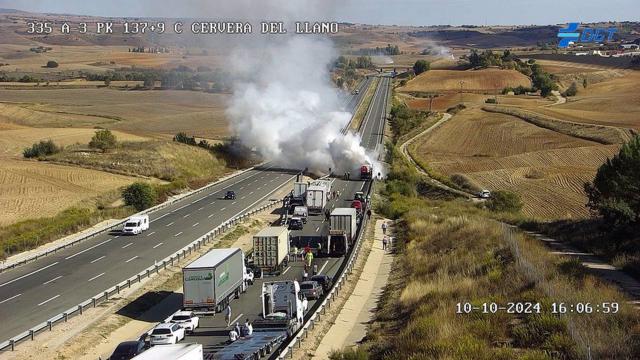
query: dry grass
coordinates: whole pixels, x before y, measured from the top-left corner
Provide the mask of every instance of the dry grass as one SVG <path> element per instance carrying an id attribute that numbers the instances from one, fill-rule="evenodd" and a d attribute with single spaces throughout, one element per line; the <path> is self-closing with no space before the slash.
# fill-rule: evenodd
<path id="1" fill-rule="evenodd" d="M 551 254 L 538 242 L 510 232 L 497 223 L 489 221 L 466 204 L 455 202 L 424 202 L 406 214 L 399 237 L 406 247 L 396 260 L 390 283 L 383 297 L 381 306 L 366 343 L 374 359 L 453 359 L 551 359 L 554 352 L 558 358 L 575 359 L 584 358 L 590 344 L 592 356 L 599 358 L 632 358 L 638 355 L 638 315 L 614 287 L 604 284 L 587 275 L 568 271 L 568 260 Z M 501 312 L 485 314 L 475 310 L 472 314 L 455 314 L 457 302 L 469 302 L 476 306 L 486 302 L 505 304 L 511 301 L 541 302 L 541 314 L 518 315 Z M 622 308 L 619 314 L 551 315 L 551 305 L 553 301 L 566 303 L 589 302 L 593 303 L 617 301 Z"/>
<path id="2" fill-rule="evenodd" d="M 486 69 L 481 70 L 470 70 L 466 71 L 446 70 L 433 70 L 423 73 L 411 80 L 403 87 L 399 88 L 400 92 L 458 92 L 461 88 L 460 81 L 464 82 L 462 87 L 463 91 L 480 92 L 492 92 L 496 90 L 501 90 L 506 87 L 516 87 L 521 85 L 527 87 L 531 87 L 531 82 L 528 77 L 514 70 Z"/>
<path id="3" fill-rule="evenodd" d="M 349 125 L 350 130 L 354 131 L 358 131 L 362 123 L 375 94 L 380 78 L 375 77 L 367 89 L 363 100 L 358 107 L 356 112 L 352 120 Z"/>
<path id="4" fill-rule="evenodd" d="M 618 152 L 618 145 L 602 145 L 595 142 L 573 137 L 542 128 L 508 115 L 484 112 L 479 109 L 470 109 L 462 112 L 431 133 L 417 141 L 411 150 L 412 154 L 439 173 L 449 176 L 456 174 L 462 175 L 478 186 L 492 190 L 508 190 L 518 193 L 524 201 L 524 215 L 541 219 L 580 218 L 588 216 L 583 183 L 592 179 L 596 170 L 606 159 Z"/>
<path id="5" fill-rule="evenodd" d="M 0 159 L 0 223 L 1 227 L 18 221 L 55 215 L 63 209 L 82 203 L 101 194 L 111 191 L 135 181 L 135 178 L 92 170 L 60 165 L 29 161 L 20 161 L 8 159 Z"/>
<path id="6" fill-rule="evenodd" d="M 54 89 L 50 90 L 0 90 L 0 97 L 5 102 L 0 104 L 0 121 L 10 123 L 35 127 L 89 127 L 100 126 L 146 136 L 152 135 L 171 136 L 180 131 L 184 131 L 192 135 L 213 139 L 223 137 L 229 134 L 227 121 L 224 112 L 226 95 L 212 94 L 200 92 L 167 90 L 149 91 L 127 91 L 111 89 Z"/>

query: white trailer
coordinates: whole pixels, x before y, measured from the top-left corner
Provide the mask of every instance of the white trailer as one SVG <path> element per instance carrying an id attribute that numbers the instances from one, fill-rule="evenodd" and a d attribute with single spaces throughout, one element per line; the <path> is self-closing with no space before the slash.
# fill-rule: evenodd
<path id="1" fill-rule="evenodd" d="M 137 235 L 149 229 L 149 216 L 145 214 L 146 215 L 133 216 L 128 219 L 123 226 L 122 233 L 126 235 Z"/>
<path id="2" fill-rule="evenodd" d="M 330 232 L 327 239 L 327 245 L 325 248 L 328 254 L 340 256 L 345 255 L 355 239 L 357 228 L 357 210 L 354 208 L 335 208 L 330 215 Z"/>
<path id="3" fill-rule="evenodd" d="M 161 345 L 155 346 L 134 357 L 135 360 L 156 360 L 161 359 L 184 360 L 204 360 L 203 347 L 201 344 L 189 343 L 179 343 L 181 344 L 165 345 Z"/>
<path id="4" fill-rule="evenodd" d="M 294 182 L 293 190 L 292 194 L 294 198 L 304 198 L 308 185 L 308 183 L 304 182 Z"/>
<path id="5" fill-rule="evenodd" d="M 213 249 L 198 259 L 183 268 L 183 308 L 188 309 L 197 309 L 202 308 L 214 310 L 225 304 L 231 296 L 237 296 L 246 289 L 246 270 L 243 251 L 238 248 L 228 248 L 224 249 Z"/>
<path id="6" fill-rule="evenodd" d="M 267 271 L 276 271 L 282 268 L 283 264 L 289 253 L 289 230 L 285 227 L 268 227 L 263 229 L 253 237 L 253 257 L 255 266 Z"/>

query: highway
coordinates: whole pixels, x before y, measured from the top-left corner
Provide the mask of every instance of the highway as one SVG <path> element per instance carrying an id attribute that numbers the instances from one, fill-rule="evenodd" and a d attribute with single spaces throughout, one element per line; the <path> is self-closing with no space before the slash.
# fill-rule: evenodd
<path id="1" fill-rule="evenodd" d="M 167 207 L 150 214 L 150 229 L 139 236 L 121 236 L 117 232 L 101 234 L 72 247 L 0 274 L 0 318 L 4 323 L 0 343 L 27 330 L 125 280 L 173 253 L 232 217 L 245 212 L 262 201 L 269 199 L 269 195 L 295 177 L 295 172 L 263 166 L 249 171 L 211 187 L 206 191 L 186 197 Z M 365 90 L 356 95 L 348 94 L 344 109 L 353 113 Z M 236 200 L 222 200 L 226 190 L 234 190 L 237 195 Z M 370 81 L 366 80 L 358 86 L 363 87 Z"/>
<path id="2" fill-rule="evenodd" d="M 264 281 L 291 280 L 301 280 L 304 266 L 302 261 L 292 261 L 280 276 L 270 276 L 263 279 L 256 279 L 254 285 L 250 286 L 246 293 L 231 302 L 232 314 L 232 327 L 235 322 L 243 323 L 247 319 L 252 321 L 261 316 L 262 309 L 260 300 L 261 286 Z M 382 77 L 371 104 L 371 111 L 367 113 L 361 129 L 362 137 L 361 144 L 368 150 L 375 150 L 382 141 L 382 133 L 386 116 L 386 107 L 390 81 L 389 77 Z M 213 359 L 212 353 L 216 352 L 226 345 L 230 329 L 225 322 L 223 314 L 212 316 L 200 317 L 200 327 L 192 334 L 186 337 L 185 342 L 193 342 L 203 344 L 207 359 Z M 337 199 L 332 199 L 328 206 L 332 208 L 339 207 L 349 207 L 356 191 L 367 191 L 365 182 L 358 180 L 345 180 L 337 177 L 333 184 L 332 190 L 340 190 L 341 196 Z M 323 215 L 311 215 L 303 230 L 292 232 L 292 236 L 314 237 L 327 236 L 329 228 Z M 314 264 L 318 266 L 319 272 L 334 277 L 345 259 L 344 257 L 315 257 Z M 309 301 L 309 310 L 313 307 L 316 301 Z"/>

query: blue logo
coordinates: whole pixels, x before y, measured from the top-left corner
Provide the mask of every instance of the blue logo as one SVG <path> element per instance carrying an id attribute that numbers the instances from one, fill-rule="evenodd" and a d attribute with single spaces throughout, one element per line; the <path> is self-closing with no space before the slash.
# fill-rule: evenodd
<path id="1" fill-rule="evenodd" d="M 567 27 L 559 29 L 558 35 L 559 41 L 558 48 L 567 48 L 570 42 L 581 42 L 585 43 L 594 42 L 601 42 L 605 41 L 605 34 L 606 36 L 606 41 L 612 41 L 614 35 L 617 31 L 617 29 L 612 27 L 607 29 L 597 28 L 584 28 L 581 34 L 578 30 L 580 23 L 568 23 Z"/>

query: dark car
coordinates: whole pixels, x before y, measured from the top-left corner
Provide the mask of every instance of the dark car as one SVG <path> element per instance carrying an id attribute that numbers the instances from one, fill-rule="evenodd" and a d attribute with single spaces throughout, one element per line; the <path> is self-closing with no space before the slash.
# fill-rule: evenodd
<path id="1" fill-rule="evenodd" d="M 146 349 L 144 341 L 137 340 L 139 341 L 128 341 L 120 343 L 116 348 L 113 353 L 109 358 L 111 360 L 128 360 L 133 358 L 137 355 L 142 353 Z"/>
<path id="2" fill-rule="evenodd" d="M 234 191 L 227 191 L 225 195 L 224 199 L 229 200 L 234 200 L 236 199 L 236 195 Z"/>
<path id="3" fill-rule="evenodd" d="M 310 281 L 314 281 L 320 284 L 325 292 L 329 290 L 333 284 L 333 282 L 332 278 L 326 275 L 322 274 L 318 274 L 311 277 Z"/>
<path id="4" fill-rule="evenodd" d="M 289 221 L 288 229 L 291 230 L 302 230 L 304 226 L 302 219 L 298 218 L 291 218 Z"/>
<path id="5" fill-rule="evenodd" d="M 318 299 L 324 294 L 322 286 L 318 282 L 314 281 L 305 281 L 300 284 L 300 290 L 303 295 L 308 299 Z"/>

